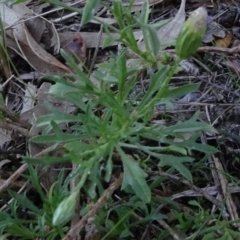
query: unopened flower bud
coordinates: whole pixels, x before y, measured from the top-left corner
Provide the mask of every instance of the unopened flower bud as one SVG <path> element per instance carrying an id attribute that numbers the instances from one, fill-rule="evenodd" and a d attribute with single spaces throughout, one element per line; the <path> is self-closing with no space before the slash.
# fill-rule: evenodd
<path id="1" fill-rule="evenodd" d="M 176 46 L 176 52 L 177 56 L 181 59 L 185 59 L 188 58 L 194 54 L 200 45 L 206 31 L 207 19 L 207 12 L 205 8 L 201 7 L 200 7 L 193 12 L 184 24 L 177 39 Z"/>
<path id="2" fill-rule="evenodd" d="M 71 217 L 74 212 L 76 204 L 76 197 L 77 193 L 74 192 L 68 197 L 61 202 L 58 206 L 54 213 L 52 222 L 54 226 L 59 225 L 61 225 L 67 222 L 71 219 Z"/>

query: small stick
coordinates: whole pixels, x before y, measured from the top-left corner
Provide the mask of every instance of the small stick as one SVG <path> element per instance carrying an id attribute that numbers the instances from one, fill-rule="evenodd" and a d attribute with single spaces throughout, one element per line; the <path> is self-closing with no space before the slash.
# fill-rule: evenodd
<path id="1" fill-rule="evenodd" d="M 87 223 L 89 218 L 93 217 L 98 211 L 101 207 L 103 207 L 107 200 L 113 193 L 116 189 L 118 189 L 122 182 L 123 178 L 123 174 L 122 174 L 112 183 L 111 183 L 109 187 L 105 190 L 103 194 L 98 200 L 91 208 L 83 218 L 73 227 L 68 232 L 63 239 L 64 240 L 68 240 L 75 239 L 76 235 L 78 235 L 82 229 L 86 224 Z"/>
<path id="2" fill-rule="evenodd" d="M 28 166 L 27 162 L 26 164 L 25 162 L 21 167 L 16 170 L 11 176 L 0 185 L 0 194 L 8 188 L 9 188 L 10 185 L 19 178 L 21 174 L 27 170 Z M 62 147 L 60 144 L 57 148 L 53 149 L 52 150 L 52 146 L 47 148 L 43 150 L 39 153 L 34 156 L 34 158 L 36 158 L 41 157 L 50 152 L 53 150 L 56 151 Z"/>
<path id="3" fill-rule="evenodd" d="M 162 227 L 168 231 L 171 236 L 172 234 L 173 239 L 176 240 L 182 240 L 178 235 L 166 222 L 162 220 L 158 220 L 158 222 Z"/>

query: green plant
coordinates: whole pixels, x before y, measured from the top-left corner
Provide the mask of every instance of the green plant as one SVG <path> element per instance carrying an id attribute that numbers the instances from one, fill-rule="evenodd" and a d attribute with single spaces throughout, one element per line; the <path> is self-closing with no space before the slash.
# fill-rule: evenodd
<path id="1" fill-rule="evenodd" d="M 204 210 L 198 202 L 194 200 L 195 201 L 189 201 L 189 204 L 193 206 L 198 207 L 199 210 L 193 215 L 186 212 L 182 213 L 175 210 L 171 211 L 178 223 L 174 225 L 177 230 L 181 229 L 181 233 L 191 232 L 196 231 L 187 238 L 192 240 L 196 239 L 201 239 L 206 240 L 215 239 L 219 240 L 230 239 L 236 239 L 240 236 L 239 232 L 231 229 L 231 224 L 238 223 L 240 220 L 234 221 L 224 221 L 217 219 L 219 218 L 218 214 L 213 214 L 208 210 Z"/>
<path id="2" fill-rule="evenodd" d="M 8 211 L 6 212 L 0 211 L 0 235 L 7 233 L 20 239 L 31 239 L 42 238 L 52 240 L 59 236 L 63 237 L 68 229 L 67 227 L 63 228 L 53 226 L 52 221 L 54 211 L 64 198 L 69 194 L 68 187 L 70 178 L 68 177 L 64 180 L 63 170 L 58 176 L 57 182 L 52 185 L 47 195 L 43 190 L 40 184 L 39 177 L 36 169 L 33 168 L 33 166 L 29 165 L 29 175 L 24 176 L 30 181 L 37 193 L 35 194 L 39 196 L 38 201 L 35 200 L 39 205 L 34 204 L 32 198 L 30 201 L 29 197 L 24 194 L 18 194 L 17 192 L 10 190 L 8 191 L 10 196 L 14 199 L 8 206 Z"/>
<path id="3" fill-rule="evenodd" d="M 217 132 L 208 124 L 198 120 L 199 112 L 195 113 L 191 118 L 185 121 L 179 121 L 171 125 L 151 121 L 156 104 L 170 105 L 172 99 L 196 90 L 200 86 L 196 84 L 190 84 L 174 88 L 169 88 L 169 82 L 177 70 L 179 62 L 183 58 L 181 54 L 185 49 L 178 46 L 179 55 L 172 65 L 164 65 L 157 60 L 160 44 L 156 34 L 155 27 L 147 23 L 150 11 L 148 1 L 144 3 L 141 13 L 133 18 L 131 14 L 131 2 L 128 7 L 123 7 L 120 1 L 115 0 L 111 9 L 119 28 L 105 25 L 106 32 L 115 31 L 120 35 L 119 41 L 127 47 L 114 56 L 107 62 L 98 65 L 98 69 L 94 71 L 92 75 L 98 82 L 98 86 L 93 84 L 90 78 L 78 67 L 73 58 L 69 56 L 63 51 L 60 52 L 74 73 L 63 76 L 51 76 L 45 77 L 54 83 L 48 93 L 57 98 L 70 102 L 77 108 L 77 114 L 69 114 L 60 112 L 48 102 L 46 106 L 51 110 L 51 114 L 39 117 L 35 125 L 46 128 L 41 135 L 31 138 L 32 142 L 40 144 L 51 144 L 53 149 L 60 144 L 64 150 L 63 156 L 58 157 L 46 156 L 42 158 L 23 158 L 30 164 L 40 163 L 49 164 L 70 161 L 78 166 L 76 173 L 79 179 L 73 192 L 69 193 L 61 175 L 59 182 L 52 186 L 47 199 L 39 184 L 35 170 L 30 166 L 30 179 L 41 197 L 44 206 L 39 209 L 28 200 L 24 203 L 25 196 L 10 192 L 10 194 L 15 200 L 11 206 L 11 214 L 1 213 L 2 222 L 8 218 L 8 224 L 2 225 L 1 233 L 17 231 L 15 236 L 20 236 L 24 239 L 32 239 L 38 237 L 53 239 L 57 236 L 63 237 L 70 219 L 75 207 L 75 198 L 79 190 L 91 199 L 96 200 L 102 193 L 104 189 L 104 184 L 109 182 L 113 174 L 117 174 L 116 169 L 125 172 L 121 189 L 131 197 L 126 204 L 121 204 L 108 210 L 102 209 L 95 221 L 99 230 L 105 224 L 103 232 L 108 236 L 125 238 L 131 236 L 131 228 L 139 224 L 164 218 L 165 216 L 147 208 L 147 203 L 154 207 L 154 202 L 151 198 L 151 183 L 147 182 L 147 175 L 144 170 L 154 167 L 164 167 L 168 170 L 179 172 L 183 177 L 192 182 L 192 175 L 185 163 L 193 162 L 192 152 L 198 151 L 208 155 L 216 152 L 216 148 L 198 143 L 199 138 L 202 131 Z M 150 81 L 146 93 L 130 98 L 131 93 L 138 83 L 139 66 L 135 65 L 129 65 L 126 53 L 130 48 L 141 60 L 145 64 L 142 68 L 148 70 Z M 27 207 L 34 216 L 34 220 L 20 221 L 16 211 L 18 204 Z M 140 27 L 143 31 L 145 50 L 141 50 L 132 32 L 135 27 Z M 84 13 L 83 23 L 92 18 L 92 9 L 97 6 L 89 0 Z M 137 209 L 141 218 L 134 222 L 129 220 L 135 213 Z M 62 123 L 69 124 L 69 129 L 66 133 L 60 127 Z M 186 132 L 191 133 L 191 137 L 187 141 L 182 135 Z M 110 41 L 116 41 L 109 36 L 105 43 L 105 47 Z M 112 218 L 107 218 L 109 211 L 114 213 Z M 44 226 L 49 226 L 48 232 Z"/>
<path id="4" fill-rule="evenodd" d="M 125 152 L 131 150 L 140 151 L 158 161 L 159 166 L 168 166 L 178 171 L 188 180 L 192 181 L 191 172 L 184 166 L 184 162 L 190 162 L 195 159 L 187 156 L 194 149 L 208 154 L 217 151 L 213 148 L 196 142 L 202 131 L 215 131 L 212 127 L 203 122 L 198 122 L 198 112 L 190 119 L 184 122 L 179 122 L 171 126 L 167 126 L 160 124 L 149 124 L 155 104 L 166 104 L 172 99 L 198 89 L 198 84 L 191 84 L 172 89 L 167 86 L 175 71 L 179 60 L 172 66 L 162 64 L 155 73 L 152 68 L 150 75 L 150 84 L 147 91 L 141 98 L 129 99 L 129 94 L 137 83 L 137 68 L 127 66 L 126 51 L 124 50 L 108 63 L 100 64 L 93 75 L 99 82 L 100 87 L 95 86 L 91 81 L 78 67 L 72 58 L 62 52 L 63 57 L 75 73 L 64 77 L 58 76 L 47 78 L 56 83 L 51 87 L 49 93 L 55 97 L 69 101 L 79 109 L 79 113 L 75 115 L 58 112 L 52 105 L 47 104 L 52 114 L 40 117 L 37 121 L 37 126 L 47 126 L 43 135 L 34 137 L 31 141 L 38 143 L 46 143 L 63 144 L 66 151 L 65 155 L 60 158 L 30 159 L 26 157 L 26 161 L 46 163 L 51 163 L 69 160 L 81 166 L 83 175 L 75 190 L 80 191 L 87 178 L 91 182 L 87 192 L 91 198 L 96 198 L 96 188 L 101 189 L 101 177 L 104 177 L 105 181 L 109 181 L 112 174 L 113 156 L 117 154 L 121 158 L 124 171 L 123 190 L 133 192 L 145 203 L 150 202 L 151 192 L 146 180 L 147 175 L 134 159 Z M 72 133 L 65 133 L 58 127 L 62 122 L 71 124 Z M 192 136 L 189 140 L 185 140 L 180 133 L 191 132 Z M 116 85 L 118 90 L 116 94 L 111 87 L 112 83 Z M 147 141 L 154 141 L 156 146 L 148 146 Z M 100 165 L 104 165 L 105 173 L 99 172 Z M 181 138 L 181 142 L 175 142 L 174 138 Z M 135 101 L 140 102 L 136 107 Z M 74 82 L 69 80 L 74 78 Z"/>

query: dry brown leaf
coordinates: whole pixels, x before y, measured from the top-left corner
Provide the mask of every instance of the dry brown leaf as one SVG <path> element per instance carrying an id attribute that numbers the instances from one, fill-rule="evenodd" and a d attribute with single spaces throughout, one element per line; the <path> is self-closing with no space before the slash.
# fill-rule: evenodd
<path id="1" fill-rule="evenodd" d="M 239 39 L 235 39 L 233 42 L 232 47 L 236 47 L 240 46 L 240 40 Z"/>
<path id="2" fill-rule="evenodd" d="M 168 42 L 174 41 L 177 37 L 178 36 L 183 25 L 185 20 L 185 6 L 186 0 L 181 0 L 181 3 L 180 8 L 175 17 L 168 23 L 159 29 L 157 32 L 160 43 L 164 43 L 164 44 Z"/>
<path id="3" fill-rule="evenodd" d="M 33 85 L 33 84 L 29 82 L 26 87 L 25 92 L 25 96 L 23 98 L 23 106 L 21 110 L 21 114 L 32 109 L 34 107 L 36 96 L 37 89 L 36 85 Z"/>
<path id="4" fill-rule="evenodd" d="M 76 107 L 72 104 L 68 102 L 63 100 L 57 99 L 48 94 L 50 88 L 52 84 L 51 83 L 43 82 L 38 91 L 36 98 L 37 104 L 31 109 L 25 112 L 21 113 L 20 117 L 22 118 L 20 119 L 30 122 L 32 126 L 29 133 L 30 136 L 34 136 L 45 129 L 45 127 L 36 127 L 35 122 L 38 117 L 50 114 L 50 110 L 46 107 L 45 102 L 49 102 L 50 103 L 59 111 L 65 113 L 70 113 L 76 110 Z M 30 144 L 29 142 L 29 150 L 30 156 L 33 156 L 41 151 L 43 146 L 40 146 L 31 142 Z M 62 125 L 59 126 L 62 127 Z"/>
<path id="5" fill-rule="evenodd" d="M 22 15 L 10 8 L 3 4 L 0 4 L 0 12 L 5 26 L 9 26 L 6 32 L 7 35 L 15 40 L 22 55 L 25 59 L 33 68 L 41 73 L 46 74 L 51 74 L 68 73 L 72 71 L 60 62 L 50 54 L 43 49 L 33 38 L 26 27 L 22 19 L 24 19 Z"/>
<path id="6" fill-rule="evenodd" d="M 18 4 L 13 6 L 13 9 L 17 12 L 24 16 L 24 18 L 28 21 L 25 21 L 27 28 L 34 39 L 37 43 L 39 43 L 42 37 L 44 32 L 47 30 L 49 36 L 51 36 L 50 42 L 44 43 L 51 47 L 53 46 L 54 48 L 54 54 L 59 53 L 60 45 L 60 43 L 57 31 L 53 23 L 49 21 L 41 16 L 39 16 L 27 7 L 26 5 L 22 4 Z"/>
<path id="7" fill-rule="evenodd" d="M 32 55 L 28 54 L 29 59 L 31 56 L 32 62 L 33 60 L 35 64 L 34 65 L 35 69 L 45 74 L 49 74 L 68 73 L 72 71 L 64 65 L 55 58 L 52 55 L 47 52 L 38 44 L 36 42 L 29 33 L 25 26 L 24 29 L 25 32 L 28 45 L 30 47 Z M 34 61 L 34 57 L 36 58 Z M 41 63 L 41 68 L 40 66 Z"/>
<path id="8" fill-rule="evenodd" d="M 179 64 L 185 71 L 189 73 L 194 73 L 192 74 L 197 75 L 199 72 L 199 68 L 193 63 L 186 59 L 182 60 Z"/>
<path id="9" fill-rule="evenodd" d="M 85 62 L 86 58 L 86 52 L 87 46 L 86 48 L 86 43 L 82 38 L 80 34 L 81 33 L 75 33 L 67 36 L 69 37 L 64 39 L 66 40 L 62 41 L 61 40 L 61 45 L 65 52 L 73 56 L 77 62 Z"/>
<path id="10" fill-rule="evenodd" d="M 34 16 L 34 14 L 23 4 L 15 4 L 12 9 L 20 14 L 26 19 L 31 18 L 25 22 L 26 25 L 29 31 L 35 40 L 36 41 L 39 43 L 46 28 L 45 22 L 41 17 L 30 18 Z"/>
<path id="11" fill-rule="evenodd" d="M 224 38 L 226 34 L 224 30 L 222 29 L 218 23 L 212 21 L 207 24 L 207 30 L 205 35 L 203 39 L 204 44 L 205 43 L 209 43 L 213 41 L 214 39 L 214 35 L 215 37 Z"/>
<path id="12" fill-rule="evenodd" d="M 55 54 L 59 53 L 60 45 L 60 43 L 57 31 L 53 23 L 42 17 L 37 15 L 25 5 L 23 4 L 18 4 L 13 6 L 13 10 L 14 10 L 23 16 L 25 20 L 26 18 L 25 24 L 30 33 L 36 42 L 39 43 L 45 31 L 47 30 L 49 36 L 51 36 L 50 42 L 44 43 L 44 44 L 54 48 L 54 54 Z"/>
<path id="13" fill-rule="evenodd" d="M 231 34 L 227 34 L 224 38 L 216 40 L 215 45 L 216 47 L 220 47 L 227 48 L 231 45 L 232 37 L 232 35 Z"/>
<path id="14" fill-rule="evenodd" d="M 164 44 L 160 47 L 160 51 L 161 50 L 173 44 L 173 42 L 177 37 L 178 36 L 183 25 L 185 20 L 185 6 L 186 0 L 181 0 L 181 3 L 180 8 L 178 12 L 174 18 L 169 22 L 160 28 L 157 32 L 158 38 L 161 44 Z M 145 45 L 144 41 L 141 41 L 138 45 L 140 49 L 145 50 Z M 143 36 L 142 34 L 141 39 Z"/>

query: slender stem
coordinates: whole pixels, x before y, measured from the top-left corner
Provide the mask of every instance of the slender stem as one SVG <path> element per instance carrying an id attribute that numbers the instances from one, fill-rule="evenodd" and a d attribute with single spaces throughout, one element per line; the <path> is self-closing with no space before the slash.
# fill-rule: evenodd
<path id="1" fill-rule="evenodd" d="M 159 102 L 160 99 L 166 90 L 168 86 L 170 81 L 174 74 L 180 61 L 182 60 L 178 58 L 177 58 L 174 64 L 169 72 L 169 73 L 166 78 L 158 92 L 154 98 L 144 107 L 143 112 L 145 112 L 150 109 L 153 109 L 156 103 Z"/>
<path id="2" fill-rule="evenodd" d="M 93 163 L 95 159 L 93 156 L 89 161 L 89 167 L 88 165 L 84 172 L 81 178 L 81 179 L 77 185 L 75 189 L 75 191 L 80 191 L 82 187 L 85 182 L 89 172 L 91 169 Z"/>

